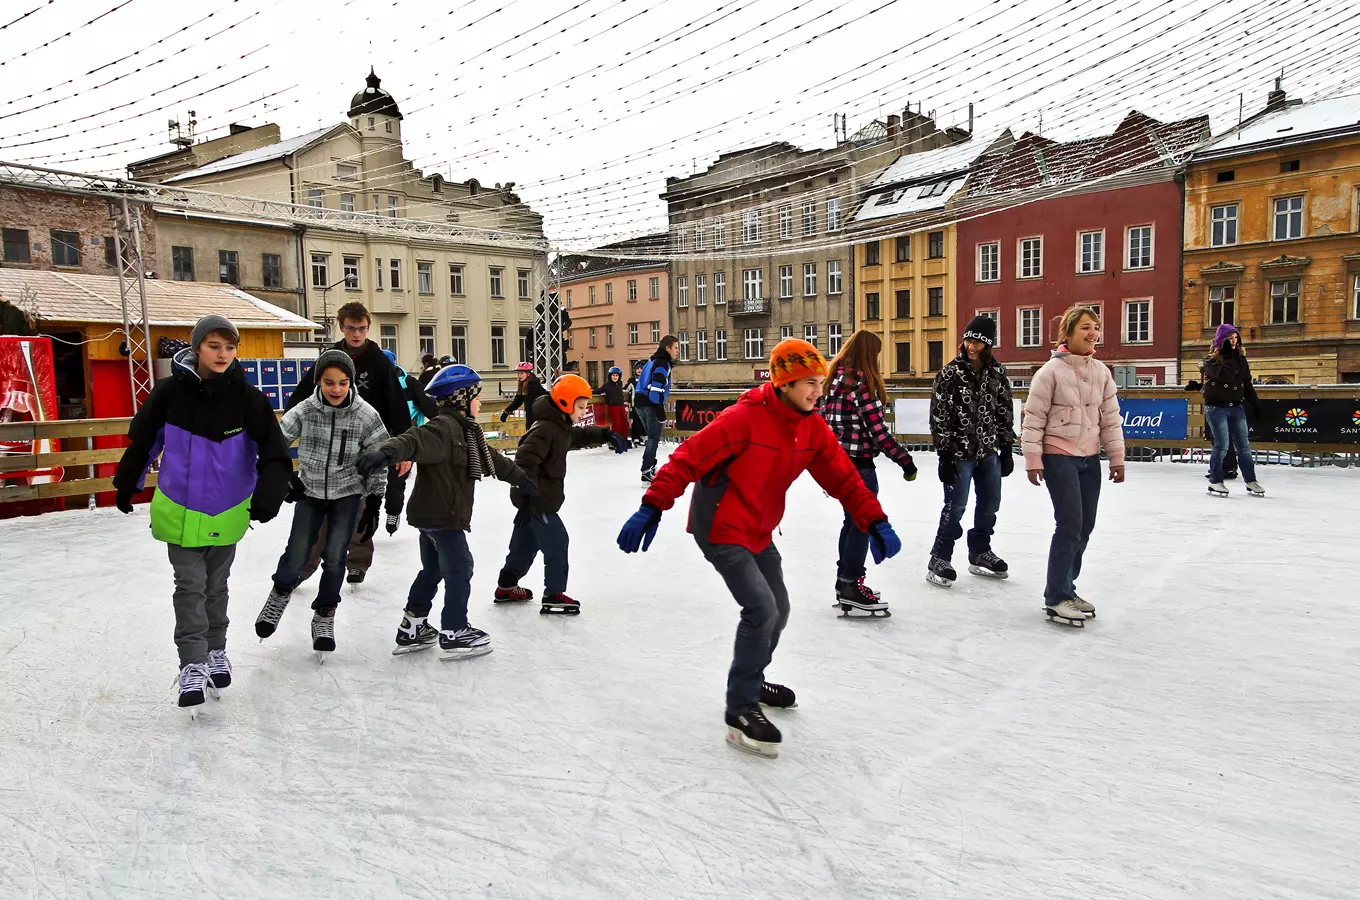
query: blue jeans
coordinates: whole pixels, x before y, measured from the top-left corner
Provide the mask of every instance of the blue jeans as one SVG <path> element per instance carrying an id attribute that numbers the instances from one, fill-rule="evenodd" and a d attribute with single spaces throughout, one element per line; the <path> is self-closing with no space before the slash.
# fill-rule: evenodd
<path id="1" fill-rule="evenodd" d="M 273 578 L 276 589 L 290 594 L 302 580 L 300 574 L 307 563 L 312 548 L 324 523 L 328 529 L 322 549 L 321 560 L 322 575 L 317 595 L 312 604 L 312 610 L 333 609 L 340 601 L 340 590 L 344 579 L 349 546 L 365 498 L 362 493 L 331 500 L 320 500 L 306 495 L 296 502 L 289 539 Z"/>
<path id="2" fill-rule="evenodd" d="M 1055 531 L 1051 541 L 1045 592 L 1045 603 L 1051 606 L 1076 597 L 1075 581 L 1080 575 L 1084 552 L 1095 524 L 1102 478 L 1099 456 L 1079 457 L 1045 453 L 1042 458 L 1044 478 L 1054 509 Z"/>
<path id="3" fill-rule="evenodd" d="M 642 459 L 642 472 L 648 471 L 656 465 L 657 459 L 657 448 L 663 432 L 661 413 L 661 409 L 649 403 L 643 404 L 639 403 L 636 407 L 638 417 L 646 432 L 647 438 Z"/>
<path id="4" fill-rule="evenodd" d="M 868 552 L 869 540 L 868 534 L 858 528 L 850 514 L 846 511 L 839 539 L 839 558 L 837 568 L 837 579 L 844 581 L 856 581 L 866 575 L 865 561 Z M 871 459 L 867 468 L 861 466 L 857 463 L 856 467 L 866 487 L 877 496 L 880 484 Z"/>
<path id="5" fill-rule="evenodd" d="M 419 538 L 419 546 L 422 568 L 410 587 L 406 609 L 417 617 L 428 616 L 441 579 L 445 589 L 440 628 L 446 631 L 458 631 L 468 626 L 467 612 L 474 561 L 468 546 L 465 533 L 458 529 L 439 529 L 427 531 L 422 529 Z"/>
<path id="6" fill-rule="evenodd" d="M 1248 425 L 1245 409 L 1240 406 L 1205 406 L 1205 417 L 1213 436 L 1213 449 L 1210 462 L 1210 482 L 1217 483 L 1223 482 L 1223 463 L 1229 451 L 1230 443 L 1235 444 L 1240 471 L 1247 482 L 1256 482 L 1256 473 L 1249 443 Z"/>
<path id="7" fill-rule="evenodd" d="M 515 519 L 506 560 L 498 578 L 499 587 L 513 587 L 522 579 L 541 550 L 544 560 L 544 598 L 565 592 L 568 579 L 568 556 L 569 536 L 563 522 L 557 513 L 538 514 L 520 509 Z"/>
<path id="8" fill-rule="evenodd" d="M 1001 468 L 999 455 L 993 453 L 976 460 L 955 460 L 955 482 L 943 485 L 944 504 L 931 554 L 946 561 L 951 560 L 955 543 L 963 534 L 961 523 L 967 508 L 970 486 L 975 484 L 977 489 L 973 526 L 966 535 L 969 555 L 985 552 L 990 549 L 1001 498 Z"/>
<path id="9" fill-rule="evenodd" d="M 722 577 L 741 609 L 727 685 L 726 704 L 728 712 L 737 713 L 758 709 L 765 670 L 771 660 L 789 616 L 790 603 L 782 575 L 782 559 L 773 542 L 757 555 L 742 546 L 727 544 L 710 544 L 696 534 L 696 542 L 707 559 Z"/>

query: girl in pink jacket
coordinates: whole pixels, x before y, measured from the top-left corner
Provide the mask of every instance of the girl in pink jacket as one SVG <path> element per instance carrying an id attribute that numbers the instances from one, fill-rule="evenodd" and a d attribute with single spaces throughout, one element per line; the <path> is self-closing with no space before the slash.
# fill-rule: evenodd
<path id="1" fill-rule="evenodd" d="M 1083 555 L 1095 523 L 1101 483 L 1099 456 L 1102 444 L 1110 461 L 1109 480 L 1122 484 L 1125 473 L 1123 432 L 1116 387 L 1110 368 L 1093 357 L 1100 335 L 1100 320 L 1089 308 L 1077 306 L 1064 313 L 1059 326 L 1060 342 L 1052 357 L 1034 376 L 1024 409 L 1021 440 L 1030 483 L 1047 485 L 1054 509 L 1056 527 L 1050 546 L 1045 593 L 1045 610 L 1050 620 L 1079 627 L 1095 615 L 1095 607 L 1076 594 L 1075 582 L 1080 573 Z"/>

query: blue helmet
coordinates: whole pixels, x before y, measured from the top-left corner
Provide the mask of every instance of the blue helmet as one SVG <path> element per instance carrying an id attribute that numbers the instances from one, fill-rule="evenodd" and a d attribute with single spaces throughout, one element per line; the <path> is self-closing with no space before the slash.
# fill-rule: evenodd
<path id="1" fill-rule="evenodd" d="M 609 369 L 607 374 L 610 375 L 616 375 L 614 374 L 622 375 L 622 371 L 620 367 L 614 366 Z"/>
<path id="2" fill-rule="evenodd" d="M 455 392 L 480 385 L 481 377 L 471 368 L 465 365 L 455 364 L 440 369 L 430 380 L 425 389 L 425 393 L 432 398 L 442 398 L 451 397 Z"/>

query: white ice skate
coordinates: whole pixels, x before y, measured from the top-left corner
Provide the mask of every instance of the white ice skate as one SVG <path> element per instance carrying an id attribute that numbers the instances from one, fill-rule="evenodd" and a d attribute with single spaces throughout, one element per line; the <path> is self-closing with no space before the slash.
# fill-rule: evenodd
<path id="1" fill-rule="evenodd" d="M 1050 621 L 1075 627 L 1083 627 L 1088 616 L 1071 600 L 1064 600 L 1055 605 L 1045 605 L 1045 611 Z"/>
<path id="2" fill-rule="evenodd" d="M 1221 482 L 1211 482 L 1208 486 L 1208 491 L 1209 495 L 1217 497 L 1225 497 L 1229 496 L 1229 492 Z"/>
<path id="3" fill-rule="evenodd" d="M 1245 486 L 1248 493 L 1252 496 L 1261 497 L 1265 497 L 1265 489 L 1258 481 L 1247 482 Z"/>

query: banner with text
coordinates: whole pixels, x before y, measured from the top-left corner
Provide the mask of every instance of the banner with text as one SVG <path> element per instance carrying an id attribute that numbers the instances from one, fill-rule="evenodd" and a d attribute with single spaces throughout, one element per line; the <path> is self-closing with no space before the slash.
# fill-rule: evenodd
<path id="1" fill-rule="evenodd" d="M 1188 400 L 1183 398 L 1169 399 L 1139 399 L 1119 397 L 1119 401 L 1125 439 L 1143 439 L 1186 440 L 1188 436 Z"/>
<path id="2" fill-rule="evenodd" d="M 1262 412 L 1260 420 L 1253 423 L 1252 439 L 1263 442 L 1288 443 L 1360 444 L 1360 401 L 1350 399 L 1282 400 L 1260 400 Z"/>
<path id="3" fill-rule="evenodd" d="M 675 428 L 681 431 L 698 431 L 713 421 L 721 411 L 735 404 L 736 399 L 676 399 Z"/>

